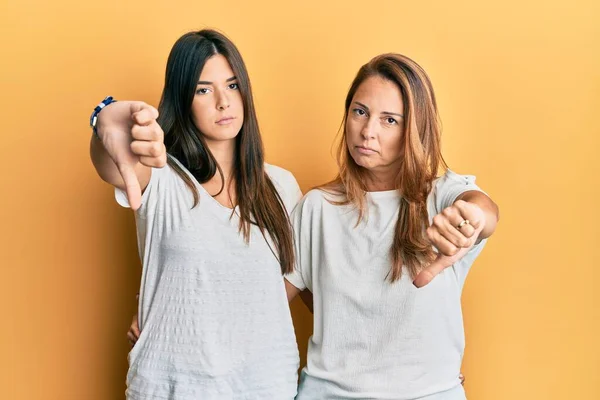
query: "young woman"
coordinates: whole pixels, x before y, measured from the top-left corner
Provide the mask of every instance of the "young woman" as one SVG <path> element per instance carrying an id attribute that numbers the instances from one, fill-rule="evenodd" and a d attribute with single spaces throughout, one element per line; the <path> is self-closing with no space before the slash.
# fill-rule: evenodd
<path id="1" fill-rule="evenodd" d="M 402 399 L 455 400 L 466 398 L 459 376 L 464 347 L 464 334 L 460 299 L 463 286 L 470 267 L 495 229 L 498 218 L 498 207 L 477 187 L 474 176 L 462 176 L 448 170 L 438 178 L 440 168 L 446 168 L 440 149 L 440 127 L 433 88 L 424 70 L 409 58 L 396 54 L 385 54 L 374 58 L 360 69 L 346 98 L 343 134 L 339 149 L 340 174 L 334 181 L 308 193 L 292 213 L 296 247 L 296 270 L 286 276 L 289 299 L 306 287 L 313 293 L 314 332 L 309 342 L 307 364 L 303 370 L 297 400 L 354 399 Z"/>
<path id="2" fill-rule="evenodd" d="M 242 399 L 293 399 L 296 394 L 299 357 L 282 275 L 292 271 L 294 262 L 293 239 L 288 214 L 302 195 L 297 183 L 289 171 L 264 163 L 263 150 L 246 67 L 235 45 L 221 34 L 210 29 L 185 34 L 174 45 L 168 59 L 165 82 L 158 115 L 155 109 L 140 102 L 118 102 L 109 105 L 98 114 L 97 135 L 91 141 L 91 157 L 100 177 L 117 188 L 118 201 L 135 209 L 139 248 L 143 266 L 139 306 L 140 337 L 129 355 L 127 398 L 131 400 L 169 399 L 183 400 Z"/>

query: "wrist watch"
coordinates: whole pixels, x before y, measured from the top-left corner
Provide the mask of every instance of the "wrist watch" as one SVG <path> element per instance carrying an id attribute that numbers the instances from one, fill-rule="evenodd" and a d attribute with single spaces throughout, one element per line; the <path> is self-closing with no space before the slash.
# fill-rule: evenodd
<path id="1" fill-rule="evenodd" d="M 97 132 L 96 126 L 98 118 L 98 115 L 103 108 L 112 103 L 118 101 L 111 96 L 108 96 L 98 104 L 94 109 L 90 117 L 90 127 L 92 128 L 94 137 L 99 140 L 101 140 Z"/>

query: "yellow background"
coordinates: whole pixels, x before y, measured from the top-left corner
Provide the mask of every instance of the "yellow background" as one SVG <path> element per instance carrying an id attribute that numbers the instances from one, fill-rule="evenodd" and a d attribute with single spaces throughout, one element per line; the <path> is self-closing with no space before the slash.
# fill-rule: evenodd
<path id="1" fill-rule="evenodd" d="M 599 147 L 600 71 L 600 3 L 596 1 L 377 1 L 89 1 L 32 1 L 2 0 L 0 7 L 0 177 L 1 265 L 0 398 L 10 400 L 102 400 L 123 398 L 128 346 L 125 335 L 135 304 L 139 272 L 132 214 L 114 203 L 111 190 L 97 178 L 88 157 L 89 129 L 86 122 L 92 108 L 106 95 L 158 104 L 167 55 L 177 37 L 189 30 L 215 26 L 229 35 L 241 50 L 249 69 L 269 161 L 293 171 L 304 190 L 332 177 L 336 169 L 330 150 L 342 117 L 344 96 L 357 69 L 377 53 L 392 51 L 410 55 L 428 71 L 436 89 L 444 128 L 443 142 L 446 160 L 456 172 L 477 174 L 479 183 L 500 205 L 502 217 L 498 230 L 472 271 L 463 295 L 467 345 L 463 368 L 470 400 L 542 399 L 600 399 L 600 347 L 599 260 L 598 162 L 593 158 Z M 294 314 L 302 354 L 310 331 L 310 317 L 299 303 L 294 303 Z"/>

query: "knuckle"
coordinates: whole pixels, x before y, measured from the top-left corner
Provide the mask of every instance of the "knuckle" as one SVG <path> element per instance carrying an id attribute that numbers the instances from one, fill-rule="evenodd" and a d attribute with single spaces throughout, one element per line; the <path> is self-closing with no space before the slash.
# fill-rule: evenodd
<path id="1" fill-rule="evenodd" d="M 440 250 L 445 256 L 453 257 L 458 251 L 457 247 L 451 244 L 447 244 L 443 246 L 442 247 Z"/>
<path id="2" fill-rule="evenodd" d="M 151 131 L 152 129 L 152 137 L 157 140 L 161 140 L 163 138 L 164 134 L 159 124 L 155 121 L 152 126 Z"/>
<path id="3" fill-rule="evenodd" d="M 161 155 L 162 145 L 161 143 L 157 142 L 153 142 L 150 148 L 150 153 L 153 157 L 157 157 Z"/>
<path id="4" fill-rule="evenodd" d="M 135 154 L 138 154 L 139 152 L 139 142 L 136 141 L 132 141 L 129 146 L 131 151 Z"/>
<path id="5" fill-rule="evenodd" d="M 430 227 L 428 227 L 426 231 L 427 236 L 429 240 L 433 240 L 435 236 L 435 232 L 434 228 Z"/>
<path id="6" fill-rule="evenodd" d="M 468 203 L 465 201 L 461 199 L 456 201 L 455 200 L 454 205 L 457 207 L 462 208 L 466 208 L 467 205 L 468 207 Z"/>
<path id="7" fill-rule="evenodd" d="M 134 112 L 133 118 L 134 116 L 134 121 L 140 124 L 144 124 L 147 120 L 147 112 L 145 108 L 141 110 L 135 113 Z"/>
<path id="8" fill-rule="evenodd" d="M 131 129 L 131 133 L 134 138 L 136 138 L 140 136 L 141 126 L 140 126 L 136 124 L 134 125 L 133 125 Z"/>

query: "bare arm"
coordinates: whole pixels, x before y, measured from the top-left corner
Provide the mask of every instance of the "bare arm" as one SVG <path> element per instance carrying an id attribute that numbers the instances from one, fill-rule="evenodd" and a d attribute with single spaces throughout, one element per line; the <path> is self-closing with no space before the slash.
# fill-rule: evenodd
<path id="1" fill-rule="evenodd" d="M 313 295 L 308 289 L 302 290 L 299 289 L 292 284 L 286 279 L 284 279 L 285 285 L 285 289 L 287 294 L 288 302 L 291 302 L 298 294 L 311 313 L 313 312 Z"/>
<path id="2" fill-rule="evenodd" d="M 291 302 L 299 293 L 300 295 L 301 290 L 296 287 L 292 284 L 286 279 L 284 279 L 285 285 L 285 289 L 287 294 L 288 302 Z"/>
<path id="3" fill-rule="evenodd" d="M 166 151 L 163 140 L 164 136 L 163 132 L 156 120 L 158 113 L 156 109 L 142 102 L 121 101 L 108 105 L 98 115 L 97 127 L 99 139 L 92 137 L 90 145 L 90 156 L 93 164 L 100 177 L 105 181 L 114 186 L 127 191 L 127 195 L 132 208 L 137 209 L 141 202 L 141 194 L 148 184 L 151 176 L 151 167 L 163 167 L 166 163 Z"/>

